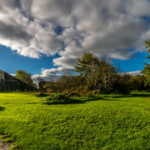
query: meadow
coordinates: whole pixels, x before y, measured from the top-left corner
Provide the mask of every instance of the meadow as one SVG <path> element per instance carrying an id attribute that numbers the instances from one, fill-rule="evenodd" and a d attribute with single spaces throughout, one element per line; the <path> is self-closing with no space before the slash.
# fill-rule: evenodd
<path id="1" fill-rule="evenodd" d="M 150 93 L 131 92 L 131 95 L 125 96 L 118 96 L 114 97 L 111 95 L 96 95 L 92 97 L 73 97 L 72 102 L 67 103 L 55 104 L 47 105 L 42 103 L 45 97 L 37 97 L 30 95 L 11 93 L 0 93 L 0 134 L 8 135 L 3 137 L 3 140 L 8 141 L 13 141 L 14 145 L 13 149 L 28 150 L 118 150 L 122 149 L 127 150 L 131 149 L 134 150 L 146 150 L 150 149 Z"/>

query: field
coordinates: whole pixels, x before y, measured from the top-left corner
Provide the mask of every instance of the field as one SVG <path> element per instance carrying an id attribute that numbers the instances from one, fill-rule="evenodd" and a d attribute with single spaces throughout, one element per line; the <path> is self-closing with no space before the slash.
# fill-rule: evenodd
<path id="1" fill-rule="evenodd" d="M 56 104 L 50 105 L 42 104 L 44 97 L 36 97 L 31 95 L 8 93 L 0 93 L 0 133 L 9 136 L 4 139 L 9 141 L 11 137 L 11 139 L 14 143 L 14 148 L 18 148 L 21 150 L 114 150 L 126 149 L 139 150 L 146 150 L 150 149 L 150 93 L 142 93 L 132 92 L 132 94 L 128 96 L 122 96 L 114 98 L 109 95 L 97 95 L 93 98 L 83 97 L 74 97 L 73 104 Z"/>

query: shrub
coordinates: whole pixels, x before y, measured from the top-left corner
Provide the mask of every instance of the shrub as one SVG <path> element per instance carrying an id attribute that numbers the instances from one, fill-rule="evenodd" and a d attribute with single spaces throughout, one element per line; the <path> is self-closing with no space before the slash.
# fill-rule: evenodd
<path id="1" fill-rule="evenodd" d="M 98 88 L 97 90 L 93 90 L 92 93 L 92 95 L 95 95 L 100 93 L 100 90 Z"/>
<path id="2" fill-rule="evenodd" d="M 119 98 L 121 96 L 118 94 L 111 94 L 110 97 L 113 98 Z"/>
<path id="3" fill-rule="evenodd" d="M 81 94 L 85 95 L 90 92 L 91 92 L 91 91 L 88 86 L 84 85 L 86 86 L 82 86 L 82 88 L 80 92 Z"/>
<path id="4" fill-rule="evenodd" d="M 65 98 L 65 95 L 63 94 L 52 94 L 46 98 L 46 101 L 53 100 L 60 100 Z"/>
<path id="5" fill-rule="evenodd" d="M 125 83 L 119 84 L 121 83 L 115 83 L 114 90 L 113 88 L 112 93 L 117 94 L 122 94 L 126 95 L 130 94 L 130 90 L 126 84 Z"/>
<path id="6" fill-rule="evenodd" d="M 92 97 L 93 95 L 92 91 L 88 91 L 88 92 L 84 94 L 85 96 Z"/>
<path id="7" fill-rule="evenodd" d="M 99 93 L 104 94 L 110 94 L 111 93 L 110 89 L 108 89 L 103 86 L 101 86 Z"/>
<path id="8" fill-rule="evenodd" d="M 79 94 L 75 92 L 73 92 L 69 93 L 67 96 L 66 94 L 66 98 L 68 98 L 74 96 L 81 96 Z"/>
<path id="9" fill-rule="evenodd" d="M 69 94 L 69 91 L 70 90 L 66 89 L 62 92 L 65 94 Z"/>

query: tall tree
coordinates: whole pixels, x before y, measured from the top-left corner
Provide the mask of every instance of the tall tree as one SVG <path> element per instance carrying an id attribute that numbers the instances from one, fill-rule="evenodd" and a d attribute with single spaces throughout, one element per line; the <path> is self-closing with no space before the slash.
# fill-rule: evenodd
<path id="1" fill-rule="evenodd" d="M 108 89 L 109 89 L 111 85 L 113 80 L 114 80 L 115 77 L 113 76 L 116 75 L 118 73 L 119 69 L 112 64 L 112 61 L 109 57 L 103 56 L 100 58 L 100 63 L 97 70 L 98 76 L 98 77 L 101 81 L 100 83 L 102 84 L 100 85 Z"/>
<path id="2" fill-rule="evenodd" d="M 74 67 L 75 67 L 75 71 L 77 72 L 86 79 L 86 82 L 90 87 L 93 83 L 97 78 L 97 76 L 96 71 L 100 63 L 100 62 L 97 56 L 96 57 L 93 53 L 89 52 L 88 53 L 84 53 L 82 57 L 78 59 L 78 61 Z"/>
<path id="3" fill-rule="evenodd" d="M 146 63 L 143 64 L 145 65 L 142 71 L 140 72 L 142 73 L 147 77 L 147 81 L 146 79 L 145 84 L 146 86 L 150 85 L 150 64 Z M 145 42 L 145 47 L 148 48 L 147 53 L 150 53 L 150 39 L 146 41 Z M 150 55 L 149 55 L 145 58 L 147 58 L 150 63 Z"/>
<path id="4" fill-rule="evenodd" d="M 130 81 L 130 88 L 133 90 L 137 90 L 141 91 L 146 89 L 146 87 L 144 86 L 146 79 L 147 81 L 146 76 L 142 75 L 137 75 L 135 76 L 131 76 Z"/>
<path id="5" fill-rule="evenodd" d="M 99 89 L 104 87 L 106 89 L 110 89 L 113 81 L 114 80 L 114 76 L 119 72 L 119 69 L 112 64 L 112 60 L 104 55 L 100 58 L 99 58 L 92 53 L 90 52 L 83 54 L 83 57 L 79 58 L 78 61 L 75 66 L 75 71 L 77 72 L 86 79 L 86 83 L 88 86 L 89 87 L 94 89 L 98 87 L 99 87 Z"/>
<path id="6" fill-rule="evenodd" d="M 29 85 L 33 85 L 33 81 L 31 77 L 31 74 L 26 72 L 27 71 L 22 70 L 18 70 L 16 73 L 15 77 L 29 84 Z"/>
<path id="7" fill-rule="evenodd" d="M 150 64 L 146 63 L 144 63 L 145 67 L 143 69 L 141 73 L 145 74 L 146 75 L 150 75 Z M 145 45 L 147 49 L 148 47 L 147 53 L 150 53 L 150 39 L 146 41 L 145 40 Z M 150 63 L 150 55 L 147 56 L 149 57 L 146 57 Z"/>

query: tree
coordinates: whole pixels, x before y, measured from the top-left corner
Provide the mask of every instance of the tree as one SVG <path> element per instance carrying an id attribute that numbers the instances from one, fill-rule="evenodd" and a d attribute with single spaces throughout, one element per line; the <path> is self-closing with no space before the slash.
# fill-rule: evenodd
<path id="1" fill-rule="evenodd" d="M 111 93 L 120 94 L 130 94 L 130 87 L 129 89 L 130 83 L 131 75 L 127 74 L 128 73 L 124 73 L 122 74 L 116 74 L 114 77 L 113 81 L 112 82 L 111 89 Z"/>
<path id="2" fill-rule="evenodd" d="M 137 76 L 132 76 L 130 79 L 130 89 L 134 90 L 143 91 L 141 90 L 146 90 L 147 86 L 146 88 L 145 83 L 146 79 L 147 81 L 146 76 L 142 75 L 135 75 Z"/>
<path id="3" fill-rule="evenodd" d="M 80 76 L 84 77 L 86 81 L 86 83 L 89 87 L 93 85 L 93 83 L 95 83 L 96 78 L 97 80 L 97 76 L 96 72 L 98 67 L 100 63 L 100 62 L 97 56 L 96 57 L 93 53 L 89 52 L 88 53 L 84 53 L 83 56 L 84 57 L 79 58 L 75 66 L 73 67 L 75 67 L 75 71 L 80 74 Z"/>
<path id="4" fill-rule="evenodd" d="M 100 61 L 99 65 L 97 69 L 98 78 L 100 82 L 99 83 L 100 87 L 104 87 L 105 89 L 110 90 L 112 88 L 112 84 L 117 76 L 115 76 L 119 73 L 117 72 L 120 72 L 120 68 L 116 66 L 114 66 L 113 62 L 112 64 L 112 60 L 111 58 L 104 55 L 100 58 L 99 62 Z"/>
<path id="5" fill-rule="evenodd" d="M 35 83 L 36 81 L 36 86 L 41 92 L 43 88 L 43 83 L 41 82 L 45 81 L 39 76 L 35 77 L 33 80 Z M 34 84 L 34 83 L 33 82 L 33 84 Z"/>
<path id="6" fill-rule="evenodd" d="M 16 73 L 15 77 L 23 81 L 28 84 L 33 86 L 33 81 L 31 77 L 32 75 L 31 74 L 26 72 L 27 71 L 22 70 L 18 70 Z"/>
<path id="7" fill-rule="evenodd" d="M 146 75 L 150 75 L 150 64 L 146 63 L 144 63 L 145 66 L 141 72 L 142 73 Z M 145 40 L 145 44 L 146 48 L 149 48 L 147 51 L 147 53 L 150 53 L 150 43 L 150 39 L 146 41 Z M 150 55 L 147 56 L 149 57 L 145 57 L 149 60 L 150 63 Z"/>
<path id="8" fill-rule="evenodd" d="M 33 80 L 33 81 L 36 82 L 37 87 L 39 83 L 43 81 L 43 79 L 39 76 L 36 76 Z"/>
<path id="9" fill-rule="evenodd" d="M 140 72 L 142 73 L 146 76 L 147 80 L 145 82 L 145 86 L 146 86 L 150 85 L 150 64 L 146 63 L 143 64 L 145 65 L 142 71 Z M 147 53 L 150 53 L 150 39 L 146 41 L 145 42 L 145 47 L 148 48 Z M 146 57 L 150 63 L 150 55 L 147 56 L 149 57 Z"/>
<path id="10" fill-rule="evenodd" d="M 69 74 L 71 75 L 62 75 L 57 82 L 57 85 L 59 86 L 57 86 L 62 93 L 64 90 L 71 90 L 69 91 L 77 89 L 78 87 L 82 85 L 82 77 L 77 75 L 73 75 Z"/>
<path id="11" fill-rule="evenodd" d="M 99 58 L 92 53 L 90 52 L 86 53 L 84 53 L 82 57 L 78 59 L 78 61 L 75 66 L 75 70 L 77 73 L 85 78 L 86 83 L 90 89 L 97 89 L 105 91 L 110 91 L 112 87 L 112 83 L 114 82 L 115 77 L 119 71 L 120 71 L 118 67 L 113 65 L 112 61 L 113 60 L 108 57 L 104 55 L 103 56 Z"/>

